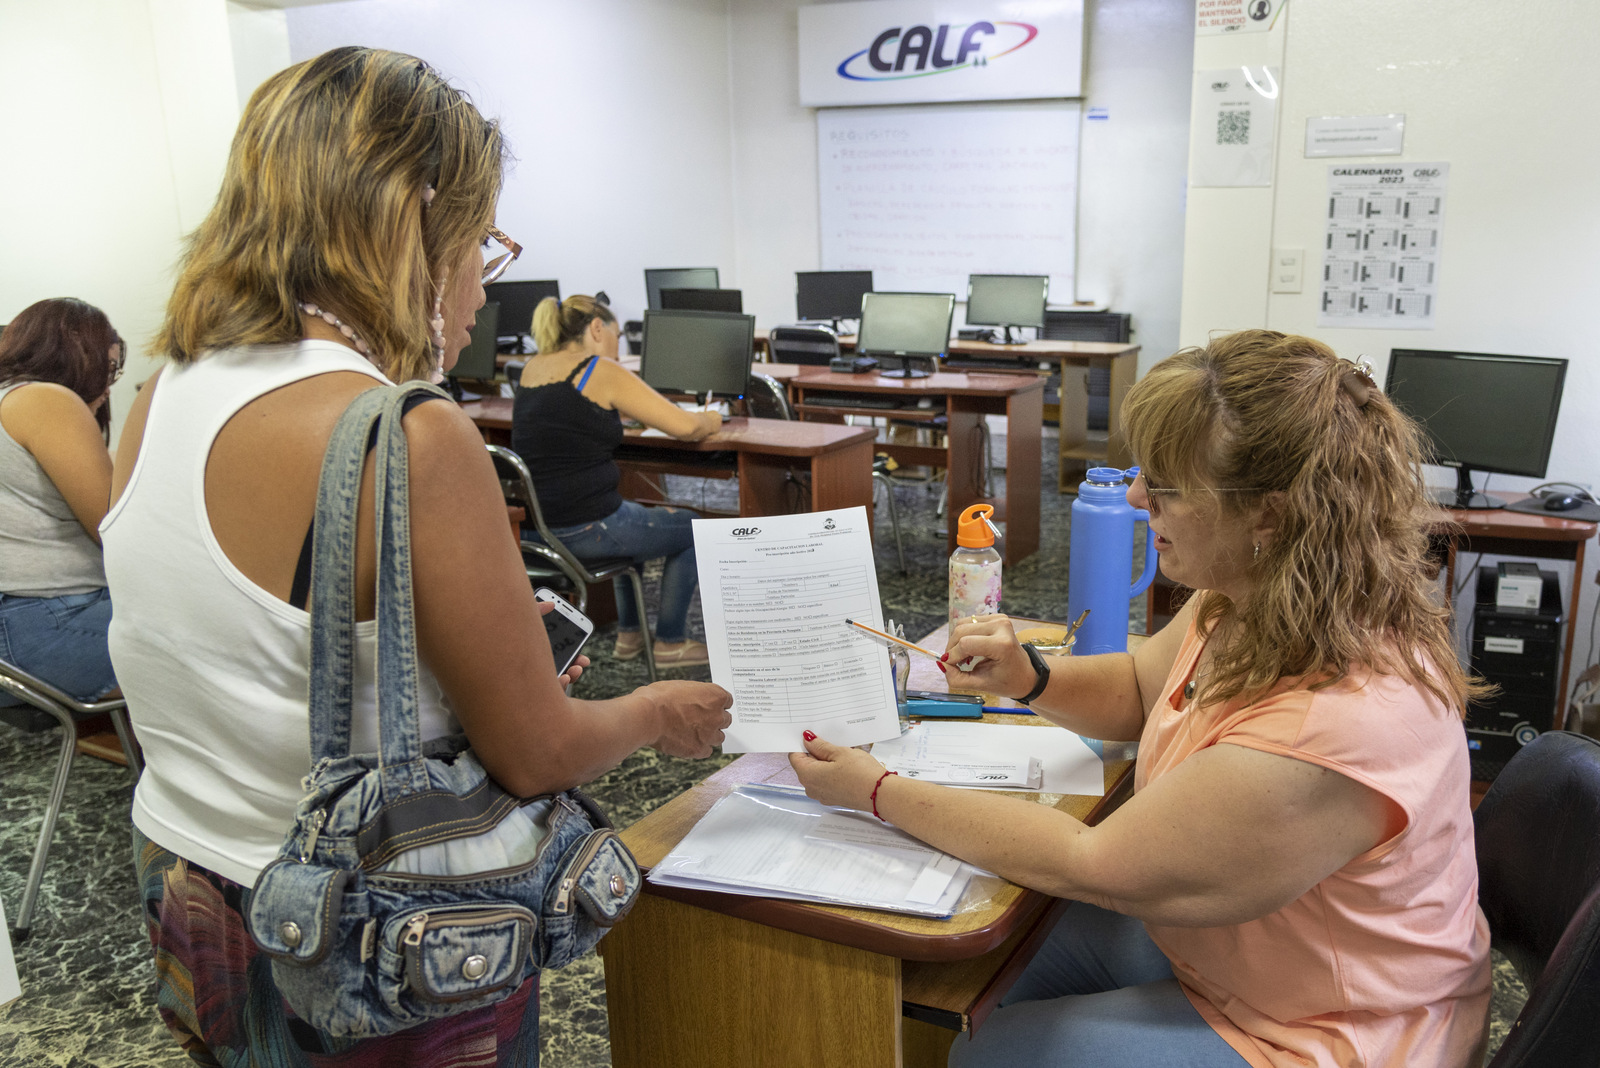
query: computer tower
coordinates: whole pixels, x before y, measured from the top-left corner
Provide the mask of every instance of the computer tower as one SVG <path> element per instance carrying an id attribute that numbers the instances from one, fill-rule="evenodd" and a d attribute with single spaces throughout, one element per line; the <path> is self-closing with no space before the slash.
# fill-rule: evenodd
<path id="1" fill-rule="evenodd" d="M 1540 733 L 1554 729 L 1560 676 L 1562 607 L 1558 577 L 1554 572 L 1539 570 L 1540 587 L 1538 607 L 1504 607 L 1496 603 L 1501 569 L 1486 566 L 1479 571 L 1473 620 L 1471 670 L 1499 688 L 1497 693 L 1469 704 L 1466 727 L 1475 780 L 1491 781 L 1508 760 Z"/>

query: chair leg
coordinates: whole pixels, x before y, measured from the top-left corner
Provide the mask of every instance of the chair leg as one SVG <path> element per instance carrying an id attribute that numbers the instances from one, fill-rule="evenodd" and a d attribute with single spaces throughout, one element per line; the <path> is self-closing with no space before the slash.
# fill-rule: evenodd
<path id="1" fill-rule="evenodd" d="M 905 562 L 896 502 L 894 494 L 894 482 L 885 474 L 875 473 L 874 478 L 881 482 L 885 490 L 892 531 L 894 536 L 900 571 L 903 576 L 908 573 Z"/>
<path id="2" fill-rule="evenodd" d="M 29 936 L 32 916 L 40 890 L 48 853 L 56 823 L 63 805 L 65 791 L 76 750 L 76 731 L 71 719 L 62 717 L 63 740 L 56 771 L 17 917 L 12 929 L 13 942 L 20 943 Z"/>
<path id="3" fill-rule="evenodd" d="M 642 651 L 649 681 L 653 683 L 657 681 L 657 671 L 653 651 L 653 638 L 646 611 L 644 593 L 641 575 L 637 568 L 628 570 L 628 576 L 633 589 L 641 625 Z"/>
<path id="4" fill-rule="evenodd" d="M 136 783 L 142 774 L 143 766 L 142 755 L 135 741 L 125 708 L 110 712 L 110 717 L 127 761 L 128 768 Z"/>

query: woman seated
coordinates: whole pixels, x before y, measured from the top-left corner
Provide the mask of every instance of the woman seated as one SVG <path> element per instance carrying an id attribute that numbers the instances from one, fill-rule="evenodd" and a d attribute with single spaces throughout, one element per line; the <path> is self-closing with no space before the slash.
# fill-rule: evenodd
<path id="1" fill-rule="evenodd" d="M 102 311 L 78 299 L 41 300 L 20 312 L 0 335 L 0 658 L 40 678 L 82 702 L 98 700 L 117 688 L 106 641 L 111 607 L 102 561 L 98 527 L 108 508 L 112 466 L 100 419 L 125 357 L 124 344 Z M 17 702 L 0 692 L 0 706 Z"/>
<path id="2" fill-rule="evenodd" d="M 574 295 L 561 302 L 547 297 L 534 311 L 533 332 L 538 354 L 527 362 L 515 400 L 512 445 L 530 467 L 543 515 L 553 534 L 580 560 L 627 557 L 642 567 L 646 560 L 664 557 L 660 607 L 653 647 L 655 663 L 664 668 L 707 664 L 705 644 L 688 639 L 687 620 L 697 575 L 690 511 L 668 507 L 648 507 L 622 498 L 618 491 L 620 473 L 613 456 L 623 439 L 622 415 L 683 440 L 697 441 L 715 432 L 722 425 L 719 413 L 684 411 L 617 362 L 620 328 L 610 308 L 586 295 Z M 619 578 L 613 581 L 619 619 L 614 656 L 623 661 L 641 654 L 645 609 L 635 604 L 631 584 Z"/>
<path id="3" fill-rule="evenodd" d="M 1134 797 L 1095 828 L 1045 806 L 888 776 L 868 754 L 815 741 L 792 760 L 809 793 L 825 802 L 871 810 L 930 843 L 1021 884 L 1075 902 L 995 1013 L 970 1041 L 954 1044 L 953 1065 L 1464 1066 L 1483 1042 L 1490 985 L 1487 926 L 1478 905 L 1467 752 L 1461 722 L 1467 698 L 1482 688 L 1458 666 L 1447 615 L 1429 577 L 1418 430 L 1374 385 L 1368 372 L 1310 339 L 1253 329 L 1164 360 L 1131 390 L 1123 412 L 1134 452 L 1145 464 L 1128 498 L 1149 513 L 1163 572 L 1197 592 L 1172 622 L 1133 653 L 1052 659 L 1020 647 L 1003 615 L 964 620 L 952 629 L 947 661 L 981 658 L 959 685 L 1026 699 L 1039 714 L 1088 738 L 1140 741 Z"/>
<path id="4" fill-rule="evenodd" d="M 118 443 L 115 508 L 105 521 L 106 568 L 117 602 L 110 646 L 148 762 L 134 797 L 135 856 L 158 973 L 161 1014 L 194 1061 L 210 1064 L 537 1064 L 539 1052 L 536 980 L 497 1004 L 362 1042 L 322 1033 L 288 1011 L 241 917 L 260 871 L 278 855 L 310 769 L 308 572 L 302 569 L 326 445 L 336 422 L 357 395 L 393 381 L 429 378 L 455 363 L 501 261 L 489 238 L 515 246 L 493 226 L 505 158 L 500 131 L 422 61 L 395 53 L 347 46 L 280 71 L 255 91 L 241 118 L 215 206 L 190 240 L 156 345 L 173 363 L 139 393 Z M 684 758 L 709 756 L 728 722 L 729 694 L 708 682 L 661 682 L 608 701 L 581 702 L 566 696 L 515 542 L 508 537 L 501 489 L 478 432 L 457 406 L 440 398 L 406 413 L 412 581 L 419 666 L 416 713 L 425 741 L 464 731 L 484 769 L 511 795 L 531 798 L 592 780 L 644 745 Z M 355 549 L 358 679 L 350 730 L 354 752 L 377 752 L 373 464 L 367 464 Z"/>

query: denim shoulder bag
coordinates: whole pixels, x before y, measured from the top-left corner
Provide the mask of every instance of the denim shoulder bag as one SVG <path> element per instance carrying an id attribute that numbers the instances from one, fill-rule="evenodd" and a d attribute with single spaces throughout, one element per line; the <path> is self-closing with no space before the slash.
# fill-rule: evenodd
<path id="1" fill-rule="evenodd" d="M 416 698 L 418 671 L 413 607 L 407 452 L 401 417 L 407 397 L 437 389 L 415 383 L 363 392 L 336 424 L 321 471 L 313 548 L 309 718 L 312 767 L 284 846 L 256 881 L 245 915 L 252 937 L 270 960 L 273 979 L 295 1014 L 330 1035 L 371 1037 L 503 1001 L 538 969 L 565 965 L 592 947 L 630 908 L 641 884 L 637 863 L 596 806 L 576 790 L 524 800 L 509 795 L 487 775 L 462 734 L 421 743 Z M 365 454 L 376 423 L 376 523 L 378 530 L 377 677 L 380 753 L 350 753 L 354 682 L 355 528 Z"/>

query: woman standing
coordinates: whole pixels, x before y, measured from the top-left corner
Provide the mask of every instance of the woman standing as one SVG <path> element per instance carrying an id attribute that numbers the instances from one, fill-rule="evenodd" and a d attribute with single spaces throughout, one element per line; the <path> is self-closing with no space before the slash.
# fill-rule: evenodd
<path id="1" fill-rule="evenodd" d="M 99 418 L 125 358 L 125 346 L 102 311 L 80 300 L 64 298 L 39 301 L 19 313 L 0 335 L 0 658 L 86 702 L 97 700 L 117 688 L 106 639 L 112 611 L 99 546 L 99 524 L 108 508 L 112 467 Z"/>

